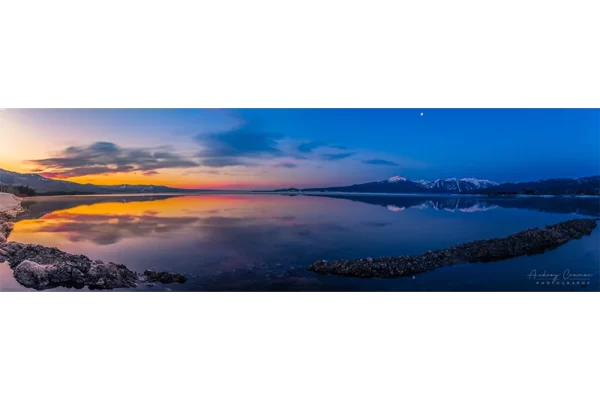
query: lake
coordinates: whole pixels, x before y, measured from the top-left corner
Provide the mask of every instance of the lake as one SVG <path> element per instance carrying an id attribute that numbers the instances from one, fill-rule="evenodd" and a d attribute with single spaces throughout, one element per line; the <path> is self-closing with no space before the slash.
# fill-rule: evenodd
<path id="1" fill-rule="evenodd" d="M 139 272 L 150 269 L 182 273 L 190 278 L 186 284 L 159 285 L 152 287 L 141 285 L 136 291 L 594 291 L 600 290 L 600 226 L 588 237 L 572 241 L 557 249 L 543 254 L 496 262 L 449 266 L 411 277 L 392 279 L 365 279 L 318 275 L 305 269 L 315 261 L 418 254 L 474 240 L 506 236 L 528 228 L 539 227 L 577 218 L 600 217 L 600 202 L 598 198 L 553 197 L 549 198 L 442 196 L 432 197 L 410 196 L 242 194 L 207 194 L 183 196 L 79 196 L 32 198 L 22 203 L 27 211 L 19 217 L 10 240 L 44 245 L 102 260 L 124 264 Z M 7 263 L 0 263 L 0 291 L 28 290 L 16 282 Z M 560 276 L 552 282 L 531 278 L 534 269 L 538 275 L 545 273 Z M 566 278 L 570 273 L 592 275 L 586 282 Z M 74 289 L 56 288 L 61 291 Z"/>

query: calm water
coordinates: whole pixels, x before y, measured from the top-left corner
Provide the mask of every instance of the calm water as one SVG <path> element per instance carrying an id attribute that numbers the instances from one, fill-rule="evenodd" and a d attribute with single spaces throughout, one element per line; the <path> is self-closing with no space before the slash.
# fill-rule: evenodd
<path id="1" fill-rule="evenodd" d="M 339 197 L 242 194 L 212 195 L 141 197 L 143 196 L 67 197 L 41 198 L 23 203 L 27 210 L 16 224 L 11 240 L 57 247 L 67 252 L 85 254 L 91 258 L 120 263 L 141 272 L 147 268 L 185 273 L 191 279 L 184 285 L 160 285 L 156 287 L 141 287 L 135 290 L 210 291 L 242 290 L 308 291 L 600 291 L 600 227 L 589 237 L 570 242 L 556 250 L 540 255 L 492 263 L 450 266 L 412 277 L 395 279 L 364 279 L 317 275 L 305 270 L 313 261 L 417 254 L 473 240 L 505 236 L 532 227 L 539 227 L 575 218 L 600 216 L 600 204 L 598 198 L 504 198 L 389 196 L 361 196 Z M 584 285 L 569 284 L 561 278 L 556 285 L 543 285 L 528 277 L 533 269 L 562 276 L 566 270 L 579 274 L 592 274 L 592 279 Z M 0 263 L 0 291 L 26 290 L 15 281 L 7 263 Z"/>

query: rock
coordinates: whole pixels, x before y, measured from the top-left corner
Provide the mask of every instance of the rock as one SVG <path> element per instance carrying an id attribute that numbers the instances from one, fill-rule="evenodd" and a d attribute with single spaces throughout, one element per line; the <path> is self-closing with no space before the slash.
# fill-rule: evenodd
<path id="1" fill-rule="evenodd" d="M 57 287 L 82 288 L 86 286 L 93 290 L 107 290 L 119 288 L 135 288 L 142 279 L 138 273 L 129 269 L 124 265 L 112 263 L 105 263 L 99 260 L 93 261 L 83 255 L 76 255 L 64 252 L 58 249 L 35 245 L 24 244 L 16 242 L 8 242 L 2 249 L 4 256 L 9 261 L 9 265 L 14 269 L 14 275 L 18 282 L 27 287 L 31 287 L 40 290 Z M 172 274 L 161 272 L 155 272 L 152 279 L 146 276 L 148 281 L 167 283 L 183 283 L 188 279 L 180 274 Z"/>
<path id="2" fill-rule="evenodd" d="M 50 277 L 49 279 L 48 269 L 52 265 L 41 265 L 31 261 L 22 261 L 14 270 L 14 278 L 22 285 L 29 288 L 33 288 L 39 290 L 47 289 L 50 284 Z"/>
<path id="3" fill-rule="evenodd" d="M 556 248 L 573 239 L 577 239 L 590 234 L 597 226 L 596 219 L 577 219 L 546 227 L 542 229 L 536 228 L 526 230 L 504 238 L 475 241 L 436 251 L 429 251 L 421 255 L 383 258 L 378 258 L 375 262 L 372 258 L 350 261 L 317 261 L 310 266 L 309 270 L 323 274 L 334 274 L 348 276 L 369 278 L 374 277 L 400 277 L 428 271 L 440 267 L 464 263 L 489 262 L 507 259 L 521 256 L 539 254 Z"/>
<path id="4" fill-rule="evenodd" d="M 151 270 L 144 270 L 144 274 L 149 282 L 171 283 L 184 283 L 188 280 L 184 275 L 180 274 L 174 274 L 166 272 L 155 272 Z"/>
<path id="5" fill-rule="evenodd" d="M 138 277 L 137 273 L 128 269 L 125 265 L 110 263 L 105 264 L 94 260 L 91 264 L 85 276 L 85 284 L 91 289 L 99 289 L 132 288 L 137 287 Z"/>
<path id="6" fill-rule="evenodd" d="M 6 243 L 8 238 L 14 227 L 14 224 L 11 222 L 2 222 L 0 219 L 0 244 Z"/>

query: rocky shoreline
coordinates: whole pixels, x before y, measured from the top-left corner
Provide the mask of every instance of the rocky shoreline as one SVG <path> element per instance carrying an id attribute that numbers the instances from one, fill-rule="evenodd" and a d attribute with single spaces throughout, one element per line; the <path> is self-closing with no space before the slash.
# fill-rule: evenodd
<path id="1" fill-rule="evenodd" d="M 474 241 L 441 250 L 427 252 L 421 255 L 379 258 L 370 258 L 348 261 L 342 260 L 329 262 L 324 260 L 315 262 L 308 269 L 321 274 L 331 274 L 354 277 L 369 278 L 390 278 L 414 275 L 438 268 L 457 264 L 498 261 L 528 255 L 539 254 L 556 248 L 570 241 L 591 234 L 597 225 L 596 219 L 576 219 L 545 227 L 544 229 L 536 228 L 526 230 L 504 238 Z"/>
<path id="2" fill-rule="evenodd" d="M 94 261 L 83 255 L 76 255 L 64 252 L 56 248 L 51 248 L 39 245 L 25 244 L 17 242 L 9 242 L 8 238 L 13 229 L 16 215 L 24 211 L 19 205 L 9 210 L 0 213 L 0 262 L 8 260 L 10 266 L 13 270 L 14 277 L 21 285 L 38 290 L 42 290 L 60 287 L 75 288 L 80 289 L 86 287 L 93 290 L 104 290 L 122 288 L 134 288 L 141 284 L 152 286 L 156 283 L 184 283 L 188 280 L 184 275 L 146 270 L 142 275 L 120 264 L 108 263 L 98 260 Z"/>

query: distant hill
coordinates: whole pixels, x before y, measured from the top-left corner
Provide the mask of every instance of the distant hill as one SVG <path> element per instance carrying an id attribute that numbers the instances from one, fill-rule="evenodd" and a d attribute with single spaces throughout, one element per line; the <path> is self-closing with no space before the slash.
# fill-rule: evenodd
<path id="1" fill-rule="evenodd" d="M 546 194 L 552 195 L 565 194 L 583 194 L 596 195 L 600 194 L 600 176 L 594 176 L 582 178 L 572 179 L 568 178 L 541 180 L 529 182 L 505 183 L 492 187 L 486 189 L 481 192 L 485 193 L 496 194 L 502 193 L 509 194 L 537 194 L 541 195 Z"/>
<path id="2" fill-rule="evenodd" d="M 28 189 L 38 195 L 80 194 L 127 194 L 152 193 L 198 192 L 196 190 L 189 190 L 169 187 L 165 186 L 143 185 L 104 185 L 82 184 L 59 180 L 46 178 L 38 174 L 23 174 L 0 169 L 0 190 L 2 185 L 10 191 L 20 187 L 24 190 Z M 26 193 L 25 194 L 32 195 L 32 193 Z"/>

